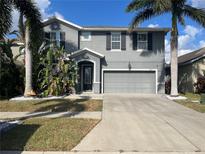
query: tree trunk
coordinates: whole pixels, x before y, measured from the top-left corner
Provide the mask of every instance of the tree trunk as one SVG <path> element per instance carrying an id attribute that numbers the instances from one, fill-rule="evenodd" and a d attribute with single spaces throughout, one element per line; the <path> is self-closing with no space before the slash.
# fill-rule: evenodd
<path id="1" fill-rule="evenodd" d="M 177 18 L 174 14 L 172 17 L 172 22 L 171 39 L 171 96 L 175 97 L 178 96 L 178 33 L 177 22 Z"/>
<path id="2" fill-rule="evenodd" d="M 25 72 L 26 76 L 25 81 L 25 87 L 24 96 L 34 96 L 35 94 L 35 93 L 32 88 L 32 53 L 30 49 L 29 43 L 30 41 L 30 37 L 29 26 L 26 26 L 25 42 L 25 59 L 26 57 L 25 62 Z"/>

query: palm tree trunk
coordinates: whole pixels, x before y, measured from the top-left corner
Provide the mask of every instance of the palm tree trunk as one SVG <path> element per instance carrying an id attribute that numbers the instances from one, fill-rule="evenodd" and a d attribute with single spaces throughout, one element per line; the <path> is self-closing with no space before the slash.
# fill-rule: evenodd
<path id="1" fill-rule="evenodd" d="M 171 40 L 171 96 L 175 96 L 174 97 L 178 96 L 178 33 L 177 22 L 177 18 L 174 14 L 172 17 L 172 23 Z"/>
<path id="2" fill-rule="evenodd" d="M 35 94 L 32 88 L 32 53 L 29 46 L 30 38 L 29 26 L 26 26 L 25 42 L 25 67 L 26 71 L 25 69 L 26 76 L 25 81 L 25 87 L 24 96 L 31 96 L 35 95 Z"/>

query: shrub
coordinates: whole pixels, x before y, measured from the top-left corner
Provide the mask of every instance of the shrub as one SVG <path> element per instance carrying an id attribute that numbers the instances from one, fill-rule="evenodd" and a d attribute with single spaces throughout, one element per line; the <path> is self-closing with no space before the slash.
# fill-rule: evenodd
<path id="1" fill-rule="evenodd" d="M 197 80 L 197 81 L 194 85 L 195 89 L 196 87 L 196 92 L 199 93 L 205 93 L 205 76 L 200 76 L 202 77 L 198 77 Z"/>
<path id="2" fill-rule="evenodd" d="M 42 96 L 57 96 L 62 95 L 69 94 L 71 93 L 71 89 L 75 86 L 77 74 L 77 68 L 75 62 L 69 59 L 65 59 L 65 54 L 63 49 L 52 48 L 45 51 L 45 53 L 41 55 L 40 61 L 38 77 L 39 91 L 40 92 Z"/>
<path id="3" fill-rule="evenodd" d="M 19 95 L 23 93 L 23 87 L 24 87 L 23 83 L 23 79 L 21 75 L 21 73 L 17 66 L 15 64 L 13 60 L 13 56 L 11 48 L 12 44 L 12 41 L 10 40 L 3 40 L 1 41 L 0 42 L 0 88 L 0 97 L 3 98 L 8 98 L 13 97 Z"/>

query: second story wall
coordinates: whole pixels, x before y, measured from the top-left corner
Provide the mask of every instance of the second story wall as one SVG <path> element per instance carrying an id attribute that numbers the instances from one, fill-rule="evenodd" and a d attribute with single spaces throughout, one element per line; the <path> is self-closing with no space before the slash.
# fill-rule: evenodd
<path id="1" fill-rule="evenodd" d="M 56 22 L 51 22 L 51 23 L 45 26 L 44 25 L 44 30 L 45 34 L 47 32 L 51 33 L 49 32 L 58 32 L 62 33 L 62 37 L 60 34 L 60 36 L 57 40 L 60 38 L 60 41 L 64 41 L 65 47 L 65 48 L 68 52 L 72 52 L 78 50 L 79 43 L 78 38 L 79 34 L 78 36 L 78 30 L 74 27 L 66 25 L 60 22 L 54 21 Z M 50 39 L 52 39 L 51 37 L 50 35 Z M 57 35 L 56 37 L 58 37 Z"/>
<path id="2" fill-rule="evenodd" d="M 84 41 L 80 40 L 80 48 L 88 48 L 95 51 L 105 55 L 106 59 L 106 63 L 112 65 L 115 67 L 114 65 L 124 65 L 121 63 L 125 62 L 127 66 L 128 61 L 141 65 L 149 65 L 160 64 L 158 63 L 164 64 L 164 57 L 165 59 L 164 50 L 164 46 L 165 33 L 163 32 L 152 32 L 152 50 L 146 51 L 139 51 L 135 49 L 133 49 L 133 35 L 128 33 L 126 33 L 126 49 L 124 50 L 120 50 L 116 51 L 108 50 L 106 48 L 107 38 L 106 34 L 109 32 L 91 32 L 91 40 L 89 41 Z"/>

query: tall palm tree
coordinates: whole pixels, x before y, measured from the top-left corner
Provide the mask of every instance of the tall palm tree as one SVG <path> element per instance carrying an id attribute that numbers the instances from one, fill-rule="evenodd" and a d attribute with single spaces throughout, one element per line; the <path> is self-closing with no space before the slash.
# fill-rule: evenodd
<path id="1" fill-rule="evenodd" d="M 136 11 L 136 15 L 133 19 L 130 26 L 131 30 L 132 30 L 142 22 L 149 19 L 166 13 L 170 13 L 172 17 L 171 41 L 171 96 L 178 96 L 178 62 L 177 58 L 178 52 L 178 23 L 179 23 L 184 26 L 185 22 L 184 17 L 188 17 L 192 19 L 204 27 L 205 27 L 205 9 L 195 8 L 187 4 L 188 0 L 133 0 L 127 7 L 126 11 L 128 12 L 132 12 Z"/>
<path id="2" fill-rule="evenodd" d="M 37 42 L 42 39 L 42 32 L 41 15 L 38 9 L 35 4 L 32 0 L 1 0 L 0 3 L 0 17 L 1 15 L 0 22 L 0 39 L 4 37 L 9 31 L 12 25 L 12 9 L 14 8 L 18 10 L 26 19 L 25 45 L 26 61 L 26 76 L 25 91 L 23 95 L 28 96 L 36 94 L 33 92 L 32 83 L 32 53 L 31 51 L 33 47 L 34 49 L 33 42 Z M 31 40 L 33 41 L 31 43 L 30 39 Z"/>

